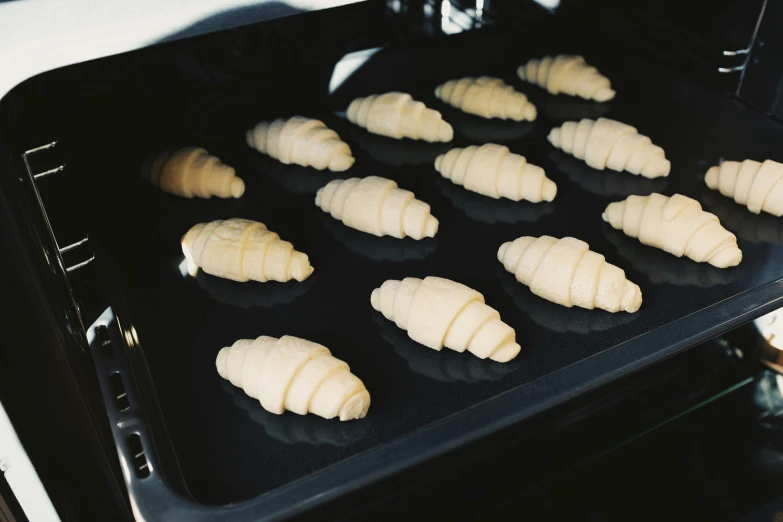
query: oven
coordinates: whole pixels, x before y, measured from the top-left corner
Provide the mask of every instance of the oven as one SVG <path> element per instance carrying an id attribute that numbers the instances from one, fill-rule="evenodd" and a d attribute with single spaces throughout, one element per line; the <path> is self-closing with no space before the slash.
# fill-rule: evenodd
<path id="1" fill-rule="evenodd" d="M 717 402 L 759 436 L 759 453 L 774 475 L 780 405 L 774 312 L 783 306 L 783 219 L 752 214 L 703 185 L 705 170 L 725 159 L 781 159 L 778 46 L 779 5 L 771 1 L 644 2 L 619 8 L 610 1 L 369 1 L 312 12 L 275 11 L 281 17 L 246 25 L 209 20 L 140 49 L 55 69 L 24 81 L 0 100 L 0 308 L 0 401 L 61 520 L 383 520 L 405 516 L 452 520 L 489 512 L 554 484 L 574 470 Z M 347 174 L 387 176 L 428 202 L 442 223 L 437 237 L 419 242 L 371 237 L 332 220 L 311 203 L 317 190 L 336 175 L 278 163 L 248 147 L 243 134 L 257 122 L 297 114 L 321 119 L 349 143 L 357 160 Z M 367 418 L 345 423 L 292 414 L 273 415 L 217 375 L 214 358 L 221 347 L 261 335 L 298 335 L 338 349 L 373 395 Z M 517 334 L 523 352 L 507 365 L 420 347 L 369 306 L 369 292 L 387 278 L 446 276 L 479 289 Z M 579 236 L 640 285 L 645 298 L 635 315 L 561 307 L 536 297 L 496 262 L 496 246 L 517 236 Z M 608 202 L 655 192 L 693 196 L 736 235 L 744 257 L 740 266 L 724 270 L 667 255 L 620 234 L 599 219 Z M 233 217 L 260 220 L 308 254 L 317 271 L 303 283 L 237 283 L 186 271 L 179 238 L 195 223 Z M 452 147 L 499 142 L 544 168 L 560 189 L 554 202 L 534 204 L 484 198 L 443 180 L 433 169 L 434 159 Z M 564 121 L 605 116 L 632 123 L 664 148 L 673 168 L 669 178 L 648 179 L 610 171 L 597 172 L 548 145 L 547 133 Z M 242 199 L 185 199 L 160 192 L 140 177 L 141 168 L 152 154 L 182 146 L 203 146 L 235 169 L 248 187 Z M 454 126 L 455 140 L 446 144 L 394 140 L 371 134 L 347 122 L 345 108 L 357 96 L 396 90 L 406 92 L 436 109 Z M 499 76 L 527 94 L 539 111 L 535 123 L 484 120 L 458 111 L 437 100 L 432 89 L 447 79 L 481 75 Z M 611 79 L 617 98 L 601 104 L 549 93 L 515 78 L 516 67 L 534 57 L 577 51 Z M 774 499 L 780 491 L 768 486 L 716 515 L 741 516 Z M 10 515 L 24 521 L 23 501 L 4 483 L 0 492 Z"/>

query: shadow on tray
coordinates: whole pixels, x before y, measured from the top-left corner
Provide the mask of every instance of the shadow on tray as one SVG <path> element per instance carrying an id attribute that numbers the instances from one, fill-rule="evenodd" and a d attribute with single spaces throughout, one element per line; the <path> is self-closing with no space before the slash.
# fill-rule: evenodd
<path id="1" fill-rule="evenodd" d="M 736 203 L 731 199 L 724 196 L 717 191 L 705 190 L 701 198 L 707 210 L 715 214 L 726 228 L 733 232 L 740 238 L 753 243 L 783 243 L 783 219 L 766 213 L 762 213 L 758 215 L 751 213 L 747 208 Z"/>
<path id="2" fill-rule="evenodd" d="M 368 433 L 370 422 L 367 418 L 356 421 L 341 422 L 337 419 L 325 419 L 311 414 L 302 416 L 289 412 L 279 415 L 272 414 L 263 409 L 258 401 L 246 395 L 244 391 L 225 381 L 220 384 L 224 391 L 231 395 L 233 403 L 246 412 L 249 418 L 262 426 L 267 434 L 274 439 L 288 445 L 300 444 L 321 445 L 327 445 L 345 447 L 364 438 Z"/>
<path id="3" fill-rule="evenodd" d="M 196 276 L 199 286 L 206 291 L 213 299 L 237 308 L 245 309 L 259 307 L 267 308 L 283 304 L 287 304 L 304 294 L 311 288 L 315 279 L 311 277 L 301 282 L 291 281 L 285 283 L 275 282 L 266 282 L 262 283 L 253 281 L 239 282 L 213 276 L 199 270 Z"/>
<path id="4" fill-rule="evenodd" d="M 495 199 L 471 192 L 442 177 L 438 177 L 436 182 L 440 189 L 441 193 L 470 218 L 477 221 L 489 224 L 502 223 L 513 224 L 523 222 L 535 222 L 544 216 L 554 212 L 554 203 L 546 203 L 515 202 L 505 198 Z"/>
<path id="5" fill-rule="evenodd" d="M 600 332 L 608 330 L 620 325 L 629 323 L 637 318 L 637 314 L 623 313 L 612 313 L 601 310 L 588 310 L 577 307 L 569 308 L 550 302 L 532 293 L 529 288 L 517 281 L 514 276 L 500 266 L 497 270 L 497 276 L 504 291 L 510 296 L 517 307 L 539 325 L 557 333 L 567 333 L 571 332 L 585 335 L 594 332 Z"/>
<path id="6" fill-rule="evenodd" d="M 339 242 L 352 252 L 361 256 L 372 260 L 400 262 L 410 260 L 422 260 L 437 249 L 438 242 L 437 238 L 427 238 L 418 241 L 410 238 L 400 239 L 388 236 L 379 237 L 350 228 L 326 213 L 322 213 L 323 224 L 325 229 Z"/>
<path id="7" fill-rule="evenodd" d="M 355 143 L 374 160 L 393 167 L 408 166 L 415 166 L 427 164 L 433 165 L 437 156 L 450 150 L 453 146 L 448 143 L 430 143 L 425 141 L 405 139 L 399 140 L 373 134 L 359 127 L 353 126 L 349 132 L 350 140 L 349 145 L 353 148 Z"/>
<path id="8" fill-rule="evenodd" d="M 500 143 L 517 140 L 523 138 L 532 132 L 536 126 L 531 122 L 518 122 L 509 120 L 493 119 L 487 119 L 452 108 L 444 108 L 442 111 L 444 119 L 452 125 L 456 133 L 480 144 L 493 142 Z"/>
<path id="9" fill-rule="evenodd" d="M 539 108 L 548 118 L 558 121 L 577 121 L 585 118 L 592 119 L 598 119 L 611 109 L 611 105 L 606 103 L 599 103 L 566 96 L 550 97 Z"/>
<path id="10" fill-rule="evenodd" d="M 497 380 L 519 368 L 517 360 L 525 354 L 507 363 L 499 363 L 489 360 L 482 360 L 470 353 L 458 353 L 447 348 L 437 351 L 417 343 L 410 338 L 405 330 L 398 328 L 394 322 L 386 320 L 380 313 L 374 312 L 373 319 L 379 327 L 381 336 L 384 340 L 393 346 L 396 353 L 406 360 L 411 370 L 418 374 L 440 382 L 464 382 L 468 383 Z"/>
<path id="11" fill-rule="evenodd" d="M 626 172 L 618 172 L 611 170 L 598 171 L 590 167 L 580 160 L 560 151 L 551 151 L 548 158 L 556 164 L 557 169 L 568 177 L 570 181 L 577 184 L 585 191 L 602 196 L 611 196 L 626 197 L 630 195 L 648 195 L 654 192 L 663 192 L 668 184 L 666 178 L 649 179 Z"/>
<path id="12" fill-rule="evenodd" d="M 297 165 L 281 163 L 259 152 L 253 150 L 254 158 L 253 163 L 259 170 L 270 177 L 277 184 L 290 193 L 300 195 L 315 195 L 318 190 L 334 179 L 345 179 L 351 177 L 350 171 L 342 172 L 334 172 L 327 170 L 320 171 L 314 168 Z"/>
<path id="13" fill-rule="evenodd" d="M 622 232 L 614 229 L 605 223 L 603 227 L 604 234 L 608 241 L 614 245 L 619 255 L 628 261 L 636 271 L 643 273 L 654 284 L 669 284 L 677 286 L 695 286 L 705 288 L 729 283 L 735 278 L 735 271 L 717 268 L 705 263 L 698 263 L 686 258 L 680 258 L 658 249 L 644 245 L 636 239 L 625 236 Z"/>

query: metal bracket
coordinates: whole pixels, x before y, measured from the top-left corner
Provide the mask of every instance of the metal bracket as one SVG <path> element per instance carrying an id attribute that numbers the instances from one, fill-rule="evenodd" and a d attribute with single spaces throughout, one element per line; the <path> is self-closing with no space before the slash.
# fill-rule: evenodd
<path id="1" fill-rule="evenodd" d="M 53 232 L 37 186 L 37 180 L 55 174 L 60 173 L 65 171 L 66 165 L 62 164 L 44 171 L 36 172 L 31 164 L 31 159 L 38 154 L 48 150 L 54 149 L 59 142 L 56 140 L 44 145 L 25 151 L 22 156 L 27 172 L 30 177 L 32 187 L 50 232 L 53 240 L 62 260 L 62 255 L 89 243 L 89 236 L 61 248 Z M 93 253 L 88 259 L 70 265 L 62 264 L 67 273 L 75 271 L 88 265 L 96 258 Z"/>

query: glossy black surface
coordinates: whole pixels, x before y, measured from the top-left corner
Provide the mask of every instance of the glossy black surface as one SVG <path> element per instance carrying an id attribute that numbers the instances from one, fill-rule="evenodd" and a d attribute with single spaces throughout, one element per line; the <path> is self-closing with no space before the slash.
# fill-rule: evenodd
<path id="1" fill-rule="evenodd" d="M 162 412 L 189 493 L 200 503 L 217 504 L 247 500 L 284 486 L 287 493 L 256 498 L 268 511 L 341 491 L 465 443 L 653 362 L 761 313 L 781 300 L 783 245 L 739 239 L 745 258 L 740 267 L 723 271 L 667 255 L 616 234 L 599 217 L 607 204 L 630 193 L 656 191 L 703 197 L 703 172 L 720 157 L 758 154 L 774 158 L 783 130 L 730 100 L 705 90 L 618 50 L 618 43 L 590 32 L 561 31 L 551 22 L 526 25 L 527 32 L 492 27 L 474 34 L 419 40 L 391 32 L 393 45 L 379 52 L 331 95 L 326 90 L 336 59 L 355 46 L 313 35 L 288 50 L 297 56 L 317 47 L 318 56 L 294 69 L 271 49 L 269 61 L 225 59 L 257 42 L 221 32 L 225 48 L 200 40 L 100 62 L 50 75 L 49 80 L 74 78 L 113 88 L 111 97 L 83 95 L 84 134 L 71 136 L 73 161 L 84 180 L 67 196 L 92 214 L 92 232 L 113 299 L 122 323 L 139 337 L 134 352 L 140 373 L 149 369 L 157 402 Z M 245 146 L 243 132 L 256 121 L 297 114 L 321 118 L 350 144 L 358 161 L 348 174 L 388 176 L 429 204 L 442 225 L 436 239 L 419 242 L 365 236 L 333 222 L 312 204 L 318 177 L 305 168 L 282 168 Z M 218 377 L 213 361 L 220 347 L 261 335 L 295 335 L 325 344 L 365 382 L 374 400 L 367 418 L 347 426 L 310 417 L 265 415 Z M 396 89 L 405 90 L 441 112 L 455 127 L 454 146 L 467 146 L 488 135 L 544 168 L 560 189 L 554 203 L 543 205 L 488 200 L 443 182 L 430 163 L 446 146 L 381 138 L 349 125 L 339 114 L 353 97 Z M 523 353 L 506 366 L 447 351 L 435 355 L 394 330 L 369 305 L 370 292 L 387 278 L 446 276 L 478 289 L 516 331 Z M 645 304 L 634 316 L 561 308 L 540 300 L 500 270 L 495 254 L 500 244 L 525 234 L 581 237 L 641 286 Z M 316 272 L 306 283 L 233 284 L 202 275 L 194 279 L 182 274 L 179 238 L 196 222 L 238 216 L 261 221 L 309 255 Z M 544 137 L 573 111 L 575 119 L 594 112 L 632 124 L 664 148 L 673 165 L 671 177 L 651 184 L 627 174 L 596 172 L 556 156 Z M 235 168 L 248 187 L 244 198 L 235 201 L 185 200 L 158 192 L 139 176 L 139 166 L 151 153 L 182 144 L 204 146 Z M 457 113 L 436 100 L 431 92 L 439 82 L 470 73 L 502 76 L 526 93 L 540 109 L 536 123 L 489 122 Z M 613 80 L 619 97 L 605 106 L 552 96 L 514 79 L 515 66 L 529 58 L 576 48 Z M 349 8 L 346 18 L 361 37 L 359 8 Z M 367 39 L 378 45 L 392 24 Z M 225 81 L 198 80 L 193 71 L 206 71 L 203 78 L 224 77 Z M 304 17 L 310 28 L 321 19 Z M 322 183 L 335 177 L 323 172 Z"/>

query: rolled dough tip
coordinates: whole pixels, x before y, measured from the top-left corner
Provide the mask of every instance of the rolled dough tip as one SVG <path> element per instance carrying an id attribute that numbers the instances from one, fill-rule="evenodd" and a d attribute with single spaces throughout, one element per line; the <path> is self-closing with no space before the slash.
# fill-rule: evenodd
<path id="1" fill-rule="evenodd" d="M 219 374 L 223 379 L 228 379 L 227 369 L 226 362 L 229 352 L 229 348 L 224 346 L 219 352 L 216 359 L 216 367 Z"/>
<path id="2" fill-rule="evenodd" d="M 315 201 L 316 206 L 321 207 L 322 194 L 324 190 L 324 186 L 317 191 Z"/>
<path id="3" fill-rule="evenodd" d="M 553 128 L 550 132 L 547 139 L 554 146 L 560 148 L 561 144 L 561 130 L 558 126 L 558 128 Z"/>
<path id="4" fill-rule="evenodd" d="M 452 141 L 454 132 L 452 126 L 446 122 L 443 122 L 440 131 L 440 140 L 444 142 L 448 142 Z"/>
<path id="5" fill-rule="evenodd" d="M 548 202 L 553 201 L 557 193 L 557 186 L 552 180 L 546 179 L 544 183 L 542 194 L 544 200 Z"/>
<path id="6" fill-rule="evenodd" d="M 535 106 L 531 104 L 526 106 L 525 117 L 525 119 L 529 121 L 533 121 L 536 119 L 537 115 L 537 110 Z"/>
<path id="7" fill-rule="evenodd" d="M 642 302 L 642 295 L 639 286 L 629 281 L 626 281 L 622 297 L 621 304 L 623 310 L 630 313 L 634 313 L 639 310 Z"/>
<path id="8" fill-rule="evenodd" d="M 440 86 L 437 86 L 434 92 L 435 96 L 440 97 L 442 92 L 442 85 L 438 85 Z"/>
<path id="9" fill-rule="evenodd" d="M 339 412 L 339 417 L 340 421 L 344 421 L 364 418 L 368 411 L 370 404 L 370 398 L 369 394 L 365 389 L 348 399 Z"/>
<path id="10" fill-rule="evenodd" d="M 718 187 L 718 183 L 719 167 L 717 166 L 712 166 L 707 172 L 705 176 L 705 182 L 710 189 L 715 189 Z"/>
<path id="11" fill-rule="evenodd" d="M 517 70 L 517 74 L 520 79 L 525 80 L 526 80 L 526 77 L 525 66 L 519 66 Z"/>
<path id="12" fill-rule="evenodd" d="M 379 295 L 380 291 L 377 287 L 376 289 L 374 289 L 371 295 L 371 304 L 373 308 L 377 311 L 380 311 Z"/>
<path id="13" fill-rule="evenodd" d="M 502 263 L 505 256 L 505 254 L 508 248 L 511 243 L 509 242 L 504 242 L 500 247 L 497 254 L 498 260 Z"/>
<path id="14" fill-rule="evenodd" d="M 600 89 L 595 95 L 594 99 L 599 102 L 605 102 L 610 100 L 614 98 L 617 92 L 609 88 Z"/>
<path id="15" fill-rule="evenodd" d="M 253 129 L 246 131 L 246 142 L 250 147 L 254 147 L 255 143 L 254 136 L 254 131 Z"/>
<path id="16" fill-rule="evenodd" d="M 231 193 L 232 197 L 237 198 L 241 197 L 245 191 L 245 184 L 243 180 L 239 178 L 235 178 L 231 184 Z"/>
<path id="17" fill-rule="evenodd" d="M 355 162 L 355 158 L 351 156 L 341 155 L 334 158 L 330 163 L 328 168 L 332 171 L 338 172 L 342 172 L 348 170 Z"/>
<path id="18" fill-rule="evenodd" d="M 739 265 L 742 260 L 742 252 L 736 246 L 731 248 L 727 248 L 723 250 L 709 260 L 709 264 L 710 264 L 718 268 L 727 268 Z"/>
<path id="19" fill-rule="evenodd" d="M 521 352 L 521 347 L 518 343 L 514 342 L 505 345 L 494 352 L 489 358 L 495 362 L 504 363 L 508 362 L 513 359 Z"/>
<path id="20" fill-rule="evenodd" d="M 425 227 L 425 237 L 434 237 L 438 230 L 439 226 L 439 221 L 435 217 L 430 215 L 427 220 Z"/>
<path id="21" fill-rule="evenodd" d="M 439 155 L 438 155 L 435 161 L 435 166 L 436 170 L 440 171 L 442 164 L 444 156 L 443 154 Z"/>

